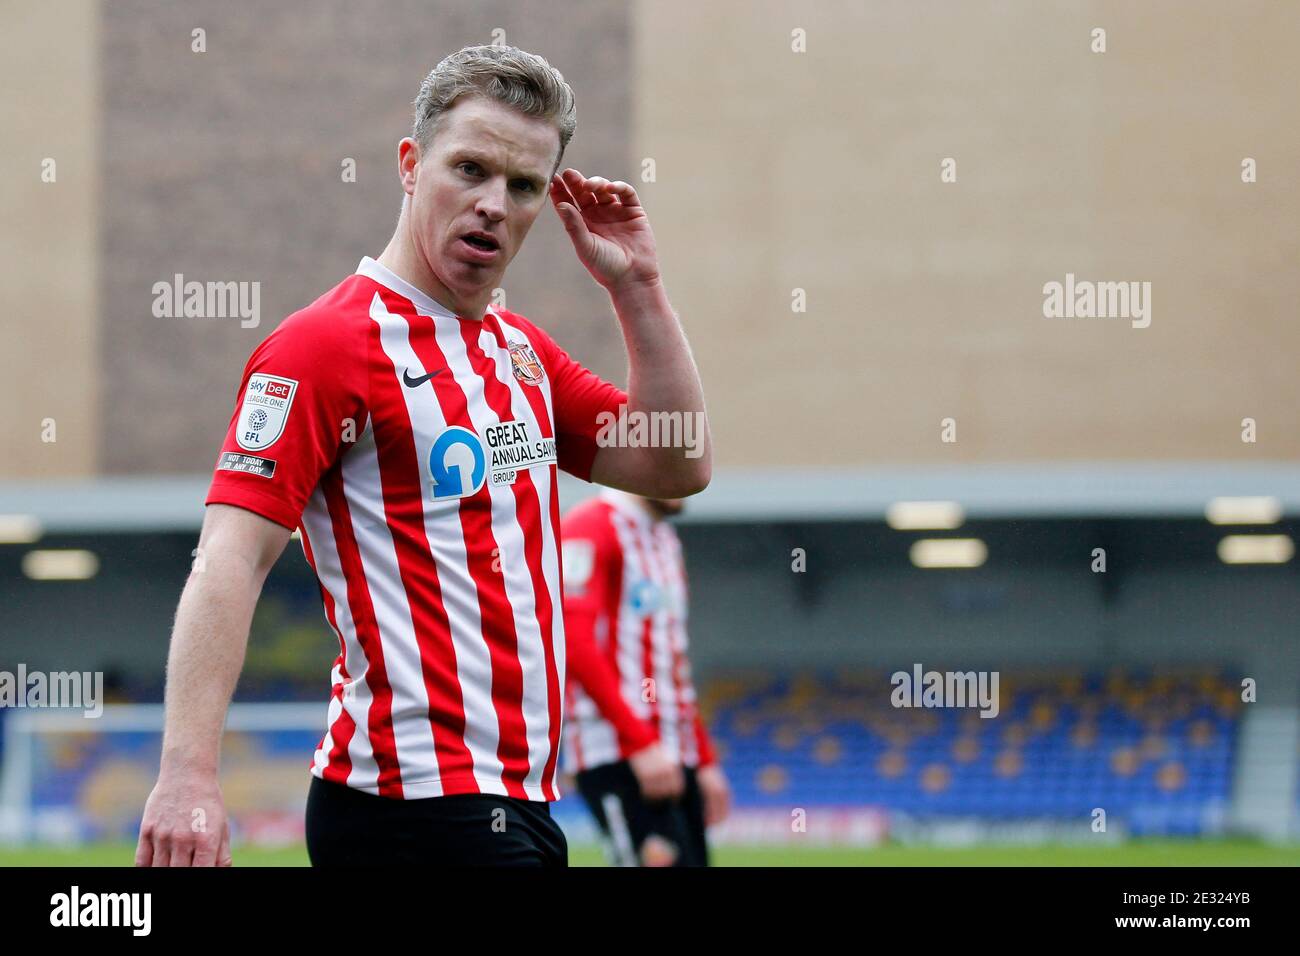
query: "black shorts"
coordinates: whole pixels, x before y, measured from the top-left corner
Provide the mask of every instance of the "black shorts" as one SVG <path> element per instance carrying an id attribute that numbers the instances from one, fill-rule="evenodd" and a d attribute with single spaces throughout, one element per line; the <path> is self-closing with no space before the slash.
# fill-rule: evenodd
<path id="1" fill-rule="evenodd" d="M 628 762 L 624 760 L 579 772 L 576 776 L 577 787 L 600 826 L 613 862 L 622 866 L 639 866 L 642 862 L 642 850 L 648 838 L 655 836 L 667 842 L 676 852 L 675 866 L 709 866 L 709 860 L 702 800 L 694 768 L 685 767 L 685 790 L 679 799 L 668 801 L 646 801 Z"/>
<path id="2" fill-rule="evenodd" d="M 566 838 L 551 816 L 548 803 L 487 794 L 456 795 L 405 800 L 371 794 L 312 776 L 306 809 L 306 841 L 312 866 L 492 866 L 567 867 L 568 853 Z"/>

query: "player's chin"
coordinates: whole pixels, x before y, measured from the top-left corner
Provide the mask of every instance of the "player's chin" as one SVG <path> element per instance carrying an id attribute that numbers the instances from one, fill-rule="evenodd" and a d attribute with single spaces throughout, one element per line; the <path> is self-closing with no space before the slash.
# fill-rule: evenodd
<path id="1" fill-rule="evenodd" d="M 475 262 L 454 256 L 450 260 L 450 274 L 456 276 L 465 287 L 484 288 L 482 287 L 495 288 L 501 285 L 501 278 L 505 270 L 505 259 L 490 263 Z"/>

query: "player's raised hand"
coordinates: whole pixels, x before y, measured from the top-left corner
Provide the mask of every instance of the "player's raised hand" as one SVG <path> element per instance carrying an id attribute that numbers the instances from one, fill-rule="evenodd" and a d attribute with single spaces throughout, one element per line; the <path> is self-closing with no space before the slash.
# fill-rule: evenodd
<path id="1" fill-rule="evenodd" d="M 215 778 L 201 775 L 182 778 L 160 778 L 145 806 L 134 864 L 139 867 L 231 866 L 230 836 L 224 801 Z"/>
<path id="2" fill-rule="evenodd" d="M 648 800 L 659 800 L 674 799 L 682 795 L 685 783 L 681 767 L 669 757 L 661 744 L 656 742 L 629 756 L 629 763 L 644 797 Z"/>
<path id="3" fill-rule="evenodd" d="M 580 260 L 599 284 L 612 292 L 625 285 L 657 281 L 660 275 L 655 242 L 647 217 L 634 188 L 624 181 L 610 181 L 601 177 L 587 178 L 576 169 L 568 168 L 551 179 L 550 196 Z"/>

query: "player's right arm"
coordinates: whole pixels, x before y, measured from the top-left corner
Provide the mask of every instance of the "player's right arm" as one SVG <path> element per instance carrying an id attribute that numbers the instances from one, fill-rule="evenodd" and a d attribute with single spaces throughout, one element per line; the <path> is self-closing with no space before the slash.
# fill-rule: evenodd
<path id="1" fill-rule="evenodd" d="M 163 749 L 158 781 L 146 804 L 136 856 L 137 866 L 230 865 L 227 817 L 217 777 L 222 728 L 244 659 L 252 616 L 266 577 L 303 515 L 305 504 L 325 471 L 332 466 L 367 419 L 364 322 L 349 321 L 352 316 L 309 309 L 288 318 L 255 349 L 244 370 L 238 403 L 229 424 L 206 500 L 207 507 L 197 557 L 179 603 L 168 656 Z"/>
<path id="2" fill-rule="evenodd" d="M 225 504 L 208 505 L 200 537 L 198 555 L 179 602 L 168 656 L 163 747 L 159 778 L 145 806 L 135 861 L 137 866 L 230 866 L 229 830 L 217 776 L 222 725 L 243 663 L 252 616 L 266 576 L 289 540 L 289 530 L 252 512 Z"/>

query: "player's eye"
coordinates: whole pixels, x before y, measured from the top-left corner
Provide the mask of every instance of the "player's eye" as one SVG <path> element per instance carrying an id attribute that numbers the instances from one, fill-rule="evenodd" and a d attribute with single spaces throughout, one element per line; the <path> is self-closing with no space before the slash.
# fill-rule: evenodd
<path id="1" fill-rule="evenodd" d="M 479 170 L 478 164 L 471 162 L 463 162 L 458 164 L 457 168 L 460 169 L 468 167 L 475 171 Z"/>
<path id="2" fill-rule="evenodd" d="M 535 188 L 532 182 L 527 180 L 517 180 L 515 185 L 531 192 L 535 191 Z"/>

